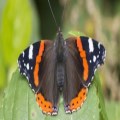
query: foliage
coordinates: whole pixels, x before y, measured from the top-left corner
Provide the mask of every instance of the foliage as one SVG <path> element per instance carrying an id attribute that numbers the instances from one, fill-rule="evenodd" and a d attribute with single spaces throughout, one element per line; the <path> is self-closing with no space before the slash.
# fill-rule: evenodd
<path id="1" fill-rule="evenodd" d="M 60 100 L 59 108 L 59 112 L 57 116 L 56 117 L 43 115 L 43 114 L 37 104 L 35 98 L 35 96 L 31 89 L 28 85 L 28 83 L 25 77 L 21 76 L 18 70 L 16 70 L 16 71 L 13 75 L 12 79 L 9 85 L 5 91 L 3 99 L 1 102 L 0 111 L 0 120 L 22 120 L 20 119 L 29 120 L 40 120 L 38 119 L 45 120 L 65 120 L 69 119 L 74 120 L 107 120 L 107 116 L 106 118 L 100 116 L 100 112 L 104 109 L 104 105 L 102 104 L 101 104 L 100 100 L 103 99 L 100 93 L 99 95 L 100 90 L 101 92 L 101 88 L 99 88 L 99 91 L 96 87 L 96 84 L 99 84 L 99 82 L 95 83 L 96 82 L 93 82 L 89 89 L 89 90 L 86 101 L 84 103 L 81 109 L 76 112 L 69 115 L 65 114 L 63 106 L 63 99 Z M 104 112 L 102 115 L 105 114 Z M 97 79 L 93 80 L 96 81 L 96 80 Z"/>
<path id="2" fill-rule="evenodd" d="M 31 6 L 30 5 L 29 0 L 6 0 L 6 2 L 5 3 L 0 5 L 1 6 L 3 5 L 5 7 L 1 7 L 2 10 L 2 12 L 0 16 L 1 18 L 0 25 L 0 57 L 1 55 L 0 64 L 0 73 L 2 73 L 2 75 L 0 78 L 0 88 L 4 87 L 5 85 L 9 70 L 15 65 L 18 55 L 26 46 L 30 40 L 31 38 L 32 20 Z"/>

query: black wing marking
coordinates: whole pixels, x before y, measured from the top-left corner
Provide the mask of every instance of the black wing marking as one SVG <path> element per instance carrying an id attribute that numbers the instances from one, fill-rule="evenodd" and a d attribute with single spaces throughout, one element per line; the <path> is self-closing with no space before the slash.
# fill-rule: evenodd
<path id="1" fill-rule="evenodd" d="M 103 64 L 105 60 L 106 54 L 106 52 L 104 46 L 100 43 L 93 39 L 86 37 L 81 36 L 80 38 L 82 42 L 83 49 L 85 50 L 86 54 L 86 56 L 88 64 L 89 69 L 88 72 L 89 70 L 88 74 L 88 78 L 85 83 L 87 87 L 88 86 L 89 86 L 91 82 L 92 78 L 93 79 L 95 72 L 99 66 Z"/>
<path id="2" fill-rule="evenodd" d="M 34 83 L 34 76 L 33 75 L 36 62 L 36 56 L 37 56 L 39 51 L 40 45 L 41 42 L 37 42 L 33 44 L 32 44 L 19 55 L 18 62 L 20 73 L 26 77 L 28 81 L 30 86 L 35 93 L 37 89 L 37 88 Z"/>

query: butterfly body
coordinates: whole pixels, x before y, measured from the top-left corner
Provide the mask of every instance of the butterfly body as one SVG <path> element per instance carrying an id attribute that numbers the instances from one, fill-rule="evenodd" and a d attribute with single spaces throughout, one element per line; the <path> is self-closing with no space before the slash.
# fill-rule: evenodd
<path id="1" fill-rule="evenodd" d="M 59 98 L 61 94 L 63 95 L 65 112 L 68 113 L 72 113 L 72 112 L 77 110 L 81 107 L 87 96 L 88 87 L 89 87 L 94 76 L 94 72 L 96 71 L 97 67 L 104 63 L 105 55 L 105 49 L 103 45 L 96 41 L 88 37 L 81 36 L 79 37 L 71 37 L 64 40 L 61 30 L 59 28 L 56 38 L 54 42 L 49 40 L 43 40 L 38 42 L 31 45 L 21 53 L 18 59 L 19 68 L 21 74 L 25 75 L 29 82 L 30 86 L 35 93 L 36 95 L 36 100 L 38 104 L 44 113 L 52 115 L 57 115 L 58 111 L 59 102 Z"/>

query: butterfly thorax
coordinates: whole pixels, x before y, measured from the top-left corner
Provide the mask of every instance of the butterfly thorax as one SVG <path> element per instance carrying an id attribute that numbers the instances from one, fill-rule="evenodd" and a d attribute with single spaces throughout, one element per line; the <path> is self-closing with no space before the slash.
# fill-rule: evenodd
<path id="1" fill-rule="evenodd" d="M 55 47 L 56 51 L 57 61 L 58 61 L 62 62 L 64 57 L 64 39 L 61 31 L 60 30 L 59 28 L 55 42 Z"/>

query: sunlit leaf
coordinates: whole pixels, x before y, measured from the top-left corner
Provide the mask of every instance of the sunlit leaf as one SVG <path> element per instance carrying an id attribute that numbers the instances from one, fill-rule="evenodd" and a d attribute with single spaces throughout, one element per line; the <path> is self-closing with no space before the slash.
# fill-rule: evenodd
<path id="1" fill-rule="evenodd" d="M 27 45 L 31 39 L 32 23 L 32 7 L 29 0 L 3 0 L 1 1 L 0 2 L 0 71 L 1 75 L 0 80 L 0 89 L 4 87 L 6 85 L 8 77 L 9 69 L 10 68 L 16 65 L 16 61 L 18 56 L 22 50 L 26 48 Z"/>
<path id="2" fill-rule="evenodd" d="M 4 61 L 8 67 L 9 66 L 12 64 L 14 64 L 17 58 L 18 54 L 22 50 L 23 50 L 30 40 L 31 36 L 32 23 L 32 19 L 31 8 L 29 0 L 6 0 L 1 18 L 0 36 L 1 43 L 0 44 L 0 50 L 1 50 L 3 54 Z"/>
<path id="3" fill-rule="evenodd" d="M 74 36 L 85 36 L 85 34 L 81 32 L 75 31 L 69 31 L 68 34 Z"/>

